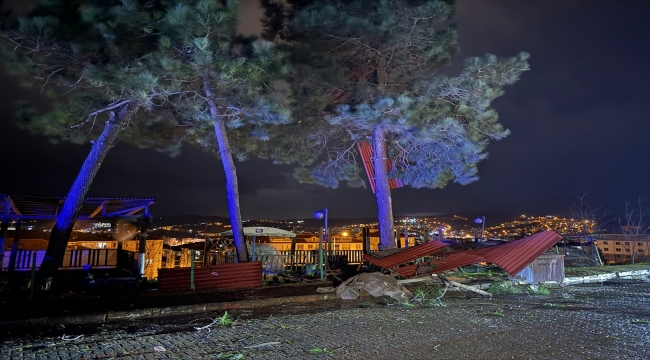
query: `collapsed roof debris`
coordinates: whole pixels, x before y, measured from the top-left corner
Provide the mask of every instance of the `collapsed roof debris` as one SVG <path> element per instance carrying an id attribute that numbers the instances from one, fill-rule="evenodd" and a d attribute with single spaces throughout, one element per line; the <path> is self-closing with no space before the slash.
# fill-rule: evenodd
<path id="1" fill-rule="evenodd" d="M 552 231 L 544 231 L 528 237 L 506 244 L 479 249 L 454 250 L 440 241 L 434 241 L 408 248 L 387 250 L 364 255 L 365 260 L 377 266 L 394 272 L 405 278 L 443 272 L 454 268 L 484 262 L 491 263 L 500 267 L 513 277 L 560 240 L 562 236 Z"/>

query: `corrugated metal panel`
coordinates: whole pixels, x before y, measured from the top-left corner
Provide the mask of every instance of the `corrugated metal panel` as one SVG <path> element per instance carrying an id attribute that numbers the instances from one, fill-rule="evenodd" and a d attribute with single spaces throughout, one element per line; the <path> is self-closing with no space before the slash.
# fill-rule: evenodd
<path id="1" fill-rule="evenodd" d="M 401 248 L 397 249 L 391 249 L 376 251 L 369 254 L 367 255 L 375 259 L 379 259 L 387 257 L 406 250 L 409 248 Z"/>
<path id="2" fill-rule="evenodd" d="M 414 276 L 422 276 L 437 273 L 483 261 L 483 258 L 477 255 L 464 253 L 457 253 L 449 255 L 442 259 L 438 260 L 432 260 L 427 262 L 396 268 L 395 271 L 403 277 L 406 278 Z"/>
<path id="3" fill-rule="evenodd" d="M 561 240 L 561 236 L 555 232 L 547 230 L 517 241 L 503 245 L 488 248 L 469 253 L 481 256 L 488 262 L 498 265 L 512 276 L 514 276 L 525 268 L 529 264 L 554 245 Z"/>
<path id="4" fill-rule="evenodd" d="M 245 263 L 223 264 L 206 267 L 202 267 L 194 269 L 194 283 L 196 291 L 215 289 L 240 289 L 260 287 L 262 284 L 262 262 L 243 262 Z M 160 269 L 158 277 L 158 290 L 165 292 L 182 291 L 186 291 L 190 290 L 190 268 L 175 268 L 173 269 Z"/>
<path id="5" fill-rule="evenodd" d="M 530 283 L 534 283 L 539 282 L 543 283 L 547 281 L 554 281 L 558 283 L 562 283 L 565 277 L 564 266 L 564 255 L 554 254 L 549 255 L 544 255 L 540 256 L 527 266 L 523 270 L 517 274 L 517 277 L 521 277 Z"/>
<path id="6" fill-rule="evenodd" d="M 373 150 L 368 142 L 360 142 L 358 145 L 363 164 L 367 174 L 372 191 L 375 193 L 375 180 L 374 169 L 372 160 Z M 394 189 L 399 188 L 404 186 L 402 181 L 398 179 L 389 179 L 389 185 L 390 189 Z M 386 165 L 389 170 L 393 167 L 392 163 L 390 159 L 386 159 Z"/>
<path id="7" fill-rule="evenodd" d="M 382 268 L 389 269 L 401 264 L 404 264 L 422 257 L 432 255 L 448 247 L 447 245 L 438 240 L 436 240 L 404 249 L 404 250 L 388 256 L 379 259 L 375 258 L 368 254 L 364 254 L 364 259 L 369 262 Z"/>

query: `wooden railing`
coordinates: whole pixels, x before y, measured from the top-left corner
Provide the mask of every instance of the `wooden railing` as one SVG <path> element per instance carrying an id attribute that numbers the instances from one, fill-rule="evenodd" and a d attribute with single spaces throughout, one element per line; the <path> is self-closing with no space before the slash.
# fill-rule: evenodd
<path id="1" fill-rule="evenodd" d="M 75 269 L 80 269 L 87 265 L 91 265 L 92 268 L 115 268 L 117 265 L 117 249 L 85 249 L 81 250 L 65 250 L 63 261 L 60 270 Z M 18 250 L 16 254 L 15 270 L 19 271 L 31 269 L 33 260 L 33 254 L 36 253 L 36 267 L 39 268 L 45 255 L 45 250 Z M 5 251 L 4 262 L 3 260 L 2 269 L 9 269 L 9 264 L 11 251 Z"/>
<path id="2" fill-rule="evenodd" d="M 359 264 L 363 262 L 363 250 L 334 250 L 330 251 L 324 250 L 323 253 L 324 259 L 333 256 L 339 259 L 346 255 L 348 264 Z M 294 266 L 302 266 L 305 264 L 310 263 L 317 264 L 319 255 L 317 250 L 296 250 L 294 256 Z M 291 251 L 286 251 L 281 251 L 281 255 L 285 255 L 287 258 L 284 266 L 291 266 Z"/>

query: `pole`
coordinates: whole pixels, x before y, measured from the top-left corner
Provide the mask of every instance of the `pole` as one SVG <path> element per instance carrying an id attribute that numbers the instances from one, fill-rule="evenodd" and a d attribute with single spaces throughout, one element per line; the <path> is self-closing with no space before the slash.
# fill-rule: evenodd
<path id="1" fill-rule="evenodd" d="M 296 248 L 296 237 L 295 235 L 292 239 L 290 252 L 291 256 L 291 271 L 295 271 L 295 260 L 296 252 L 295 254 Z"/>
<path id="2" fill-rule="evenodd" d="M 2 219 L 2 223 L 0 226 L 0 269 L 2 266 L 4 258 L 5 246 L 8 228 L 9 222 L 9 218 L 5 217 L 3 218 Z M 9 206 L 8 204 L 7 207 L 7 211 L 8 213 Z"/>
<path id="3" fill-rule="evenodd" d="M 408 248 L 409 246 L 409 238 L 408 227 L 405 227 L 404 229 L 404 233 L 405 243 L 404 248 Z"/>
<path id="4" fill-rule="evenodd" d="M 481 224 L 482 225 L 481 232 L 481 238 L 480 236 L 481 241 L 483 241 L 484 231 L 485 220 L 485 216 L 482 216 L 482 220 L 483 220 Z"/>
<path id="5" fill-rule="evenodd" d="M 35 282 L 36 272 L 37 252 L 38 251 L 34 251 L 32 254 L 31 278 L 30 285 L 30 300 L 33 300 L 34 294 Z"/>
<path id="6" fill-rule="evenodd" d="M 9 272 L 13 272 L 15 270 L 15 266 L 17 254 L 19 248 L 19 244 L 21 224 L 21 220 L 19 219 L 18 219 L 15 224 L 15 228 L 14 237 L 10 254 L 10 258 L 8 266 L 8 270 Z M 4 249 L 0 248 L 1 251 L 4 251 Z"/>
<path id="7" fill-rule="evenodd" d="M 394 242 L 396 246 L 397 249 L 400 249 L 401 247 L 401 243 L 399 234 L 398 229 L 395 229 L 394 233 L 393 231 L 394 240 L 395 238 Z"/>
<path id="8" fill-rule="evenodd" d="M 139 236 L 139 252 L 138 256 L 139 278 L 143 278 L 145 273 L 146 251 L 146 232 L 145 232 L 141 230 L 141 232 Z"/>
<path id="9" fill-rule="evenodd" d="M 362 232 L 362 239 L 363 243 L 362 244 L 362 249 L 364 254 L 369 254 L 370 252 L 369 233 L 369 228 L 367 227 L 363 227 Z"/>
<path id="10" fill-rule="evenodd" d="M 252 262 L 255 262 L 256 258 L 255 254 L 256 248 L 256 235 L 253 236 L 252 245 Z"/>
<path id="11" fill-rule="evenodd" d="M 321 280 L 324 280 L 323 257 L 323 247 L 324 233 L 324 229 L 322 228 L 320 229 L 319 238 L 319 249 L 318 247 L 319 255 L 319 262 L 318 266 Z"/>
<path id="12" fill-rule="evenodd" d="M 194 275 L 195 266 L 194 255 L 194 249 L 190 250 L 190 290 L 193 291 L 195 290 Z"/>
<path id="13" fill-rule="evenodd" d="M 204 236 L 205 238 L 204 250 L 203 255 L 203 266 L 207 266 L 208 264 L 208 253 L 210 249 L 209 242 L 208 238 L 207 233 L 209 227 L 208 223 L 206 223 Z"/>
<path id="14" fill-rule="evenodd" d="M 323 238 L 324 242 L 328 244 L 329 246 L 329 240 L 328 221 L 328 210 L 326 207 L 324 210 L 324 231 Z"/>

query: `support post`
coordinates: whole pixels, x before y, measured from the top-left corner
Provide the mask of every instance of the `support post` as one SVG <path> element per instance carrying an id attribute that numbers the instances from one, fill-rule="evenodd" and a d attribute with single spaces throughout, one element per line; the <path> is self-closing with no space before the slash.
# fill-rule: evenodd
<path id="1" fill-rule="evenodd" d="M 295 258 L 296 252 L 295 254 L 296 248 L 296 238 L 295 235 L 292 239 L 290 252 L 291 258 L 291 271 L 295 271 Z"/>
<path id="2" fill-rule="evenodd" d="M 19 245 L 20 235 L 19 235 L 21 227 L 21 221 L 20 219 L 16 221 L 15 227 L 14 238 L 13 240 L 8 267 L 8 271 L 11 272 L 15 271 L 15 266 L 17 254 L 19 247 Z M 3 251 L 4 253 L 4 248 Z"/>
<path id="3" fill-rule="evenodd" d="M 209 244 L 209 240 L 207 234 L 208 228 L 209 226 L 206 222 L 205 235 L 204 233 L 205 240 L 204 249 L 203 262 L 203 266 L 207 266 L 208 264 L 208 256 L 210 248 Z"/>
<path id="4" fill-rule="evenodd" d="M 145 210 L 144 219 L 139 220 L 140 224 L 139 245 L 139 254 L 138 258 L 139 272 L 139 277 L 144 278 L 145 271 L 146 253 L 146 239 L 148 231 L 152 224 L 153 220 L 152 216 L 148 212 L 148 206 Z"/>
<path id="5" fill-rule="evenodd" d="M 139 271 L 138 273 L 140 278 L 144 278 L 145 271 L 146 251 L 146 233 L 141 231 L 139 235 L 139 246 L 138 263 Z"/>
<path id="6" fill-rule="evenodd" d="M 318 267 L 320 275 L 320 280 L 324 280 L 323 251 L 324 231 L 323 227 L 322 229 L 321 227 L 319 234 L 319 246 L 318 250 L 319 254 L 319 262 Z"/>
<path id="7" fill-rule="evenodd" d="M 328 210 L 326 207 L 324 210 L 324 224 L 323 241 L 329 245 L 327 246 L 331 248 L 329 235 L 328 224 Z"/>
<path id="8" fill-rule="evenodd" d="M 195 267 L 195 263 L 194 259 L 195 255 L 193 248 L 191 251 L 190 249 L 190 290 L 193 291 L 195 290 L 194 275 Z"/>
<path id="9" fill-rule="evenodd" d="M 369 232 L 369 228 L 367 227 L 363 227 L 362 230 L 362 250 L 364 254 L 369 254 L 370 252 Z"/>
<path id="10" fill-rule="evenodd" d="M 252 260 L 250 261 L 254 262 L 256 261 L 256 257 L 255 253 L 256 249 L 256 235 L 253 236 L 252 245 Z"/>
<path id="11" fill-rule="evenodd" d="M 484 240 L 483 241 L 484 234 L 485 216 L 482 216 L 481 231 L 480 241 L 483 242 Z"/>
<path id="12" fill-rule="evenodd" d="M 404 229 L 404 233 L 405 243 L 404 247 L 407 248 L 409 247 L 409 238 L 408 227 L 405 227 Z"/>
<path id="13" fill-rule="evenodd" d="M 5 217 L 3 218 L 2 219 L 2 223 L 0 226 L 0 267 L 1 269 L 4 259 L 6 240 L 9 222 L 9 218 Z"/>
<path id="14" fill-rule="evenodd" d="M 30 289 L 30 300 L 33 300 L 35 284 L 36 274 L 36 273 L 37 251 L 34 251 L 32 254 L 31 274 Z"/>

